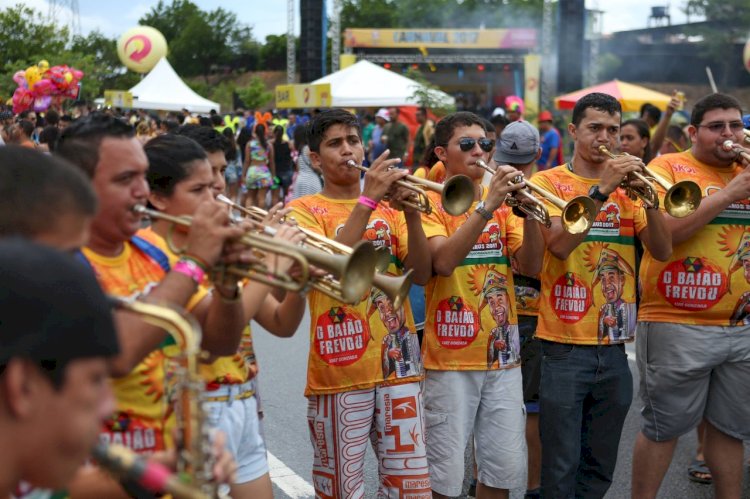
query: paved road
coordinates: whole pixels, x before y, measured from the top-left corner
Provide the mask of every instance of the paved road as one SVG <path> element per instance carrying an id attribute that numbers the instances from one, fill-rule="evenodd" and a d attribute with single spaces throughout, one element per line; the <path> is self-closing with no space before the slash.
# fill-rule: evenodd
<path id="1" fill-rule="evenodd" d="M 306 498 L 314 496 L 310 485 L 312 450 L 308 435 L 306 416 L 306 400 L 303 395 L 305 383 L 308 345 L 309 316 L 306 314 L 298 334 L 289 339 L 280 339 L 272 336 L 255 323 L 253 327 L 256 350 L 260 364 L 260 386 L 264 412 L 264 422 L 271 462 L 275 496 L 279 498 Z M 713 497 L 712 487 L 691 483 L 686 476 L 686 470 L 695 447 L 695 439 L 693 434 L 683 437 L 679 442 L 672 465 L 666 477 L 659 497 L 666 499 L 707 499 Z M 630 497 L 630 475 L 632 446 L 638 427 L 637 403 L 633 403 L 623 433 L 614 483 L 606 497 L 608 499 L 625 499 Z M 376 464 L 371 450 L 367 452 L 366 497 L 374 497 L 377 489 Z M 743 497 L 750 497 L 750 477 L 746 477 Z M 511 493 L 512 499 L 523 498 L 523 490 Z M 634 361 L 631 365 L 637 392 L 637 378 Z M 465 493 L 469 474 L 467 462 L 467 479 L 464 489 Z M 632 347 L 628 349 L 634 359 Z"/>

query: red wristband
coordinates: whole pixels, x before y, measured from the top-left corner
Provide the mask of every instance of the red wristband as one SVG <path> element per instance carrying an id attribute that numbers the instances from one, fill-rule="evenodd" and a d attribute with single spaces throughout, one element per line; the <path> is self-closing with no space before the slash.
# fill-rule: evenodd
<path id="1" fill-rule="evenodd" d="M 372 210 L 373 210 L 377 209 L 378 203 L 374 200 L 366 196 L 362 195 L 358 198 L 358 203 L 363 205 Z"/>

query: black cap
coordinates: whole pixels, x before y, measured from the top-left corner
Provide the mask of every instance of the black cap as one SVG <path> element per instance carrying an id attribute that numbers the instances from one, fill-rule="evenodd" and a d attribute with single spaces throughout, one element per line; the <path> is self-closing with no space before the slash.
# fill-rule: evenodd
<path id="1" fill-rule="evenodd" d="M 110 306 L 91 269 L 68 254 L 18 238 L 0 239 L 0 366 L 15 357 L 24 357 L 33 360 L 54 360 L 60 365 L 74 359 L 100 356 L 105 357 L 115 355 L 119 349 Z"/>

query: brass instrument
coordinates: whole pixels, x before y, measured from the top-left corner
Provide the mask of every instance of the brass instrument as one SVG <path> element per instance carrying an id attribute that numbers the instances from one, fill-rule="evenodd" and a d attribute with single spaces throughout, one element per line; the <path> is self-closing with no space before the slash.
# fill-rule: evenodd
<path id="1" fill-rule="evenodd" d="M 750 161 L 750 153 L 740 145 L 735 143 L 730 140 L 727 140 L 722 143 L 722 148 L 726 151 L 733 151 L 739 156 L 740 156 L 746 160 Z M 750 134 L 746 133 L 745 138 L 746 141 L 750 141 Z M 748 132 L 747 130 L 744 132 Z"/>
<path id="2" fill-rule="evenodd" d="M 391 254 L 386 247 L 376 249 L 377 260 L 376 269 L 373 279 L 373 286 L 383 291 L 389 298 L 395 308 L 399 308 L 407 297 L 412 283 L 412 269 L 399 277 L 383 275 L 390 264 Z M 294 224 L 306 237 L 303 244 L 332 255 L 352 255 L 352 248 L 336 241 Z M 258 207 L 244 207 L 232 201 L 224 195 L 218 195 L 217 200 L 230 206 L 242 212 L 258 224 L 263 225 L 263 220 L 268 216 L 268 212 Z M 330 279 L 327 284 L 334 288 L 338 285 Z M 264 226 L 264 230 L 269 231 L 270 227 Z"/>
<path id="3" fill-rule="evenodd" d="M 567 202 L 547 191 L 527 181 L 526 186 L 530 191 L 549 202 L 561 210 L 561 220 L 564 230 L 571 234 L 578 234 L 587 231 L 594 221 L 597 213 L 594 203 L 588 196 L 578 196 Z M 516 206 L 533 218 L 547 227 L 552 226 L 548 211 L 537 197 L 524 190 L 520 190 L 506 200 L 520 196 L 531 198 L 535 206 L 531 208 L 515 199 Z M 475 164 L 494 175 L 496 171 L 480 159 Z"/>
<path id="4" fill-rule="evenodd" d="M 213 479 L 213 468 L 215 461 L 212 450 L 209 427 L 202 402 L 205 385 L 199 370 L 199 361 L 205 355 L 200 346 L 202 332 L 195 318 L 182 309 L 175 306 L 158 305 L 134 300 L 126 300 L 109 296 L 114 307 L 137 314 L 146 322 L 163 329 L 174 339 L 180 350 L 180 355 L 177 359 L 175 412 L 177 419 L 178 437 L 177 442 L 177 471 L 185 482 L 198 491 L 205 497 L 215 498 L 220 496 L 219 486 Z"/>
<path id="5" fill-rule="evenodd" d="M 304 292 L 308 285 L 325 293 L 342 302 L 353 304 L 358 303 L 371 287 L 375 273 L 376 257 L 373 245 L 363 241 L 354 246 L 349 256 L 334 255 L 321 251 L 272 240 L 268 237 L 257 234 L 244 234 L 238 242 L 266 254 L 270 253 L 290 258 L 296 261 L 300 270 L 300 275 L 294 278 L 287 274 L 272 271 L 262 264 L 250 264 L 248 268 L 234 265 L 221 269 L 222 272 L 241 278 L 247 278 L 293 292 Z M 162 219 L 174 224 L 170 231 L 177 225 L 190 227 L 192 218 L 184 216 L 176 217 L 137 204 L 133 211 L 153 219 Z M 330 272 L 340 280 L 340 294 L 331 294 L 333 290 L 319 279 L 310 277 L 310 264 Z M 167 242 L 173 252 L 180 254 L 185 250 L 175 246 L 168 235 Z"/>
<path id="6" fill-rule="evenodd" d="M 446 212 L 454 216 L 464 214 L 472 205 L 474 198 L 475 190 L 473 181 L 465 175 L 455 175 L 442 184 L 410 175 L 406 175 L 403 180 L 396 181 L 395 184 L 413 191 L 414 195 L 413 201 L 405 201 L 404 204 L 427 214 L 431 214 L 431 205 L 424 189 L 441 194 L 441 202 Z M 347 166 L 366 172 L 370 169 L 359 164 L 352 160 L 348 160 Z"/>
<path id="7" fill-rule="evenodd" d="M 744 138 L 743 136 L 744 143 L 745 142 L 750 144 L 750 130 L 746 129 L 743 129 Z"/>
<path id="8" fill-rule="evenodd" d="M 517 208 L 548 228 L 552 226 L 548 211 L 544 206 L 543 202 L 541 201 L 527 190 L 519 190 L 507 196 L 505 202 L 509 206 Z M 493 175 L 496 173 L 496 170 L 491 168 L 484 160 L 478 159 L 475 164 Z M 517 201 L 519 196 L 528 199 L 532 204 L 530 205 Z M 513 182 L 508 184 L 519 183 L 522 177 L 519 175 Z"/>
<path id="9" fill-rule="evenodd" d="M 631 198 L 635 196 L 641 198 L 648 207 L 658 207 L 659 201 L 654 182 L 666 191 L 664 199 L 665 211 L 674 218 L 682 218 L 691 214 L 697 210 L 700 204 L 702 197 L 701 189 L 694 181 L 685 180 L 672 184 L 643 165 L 643 171 L 647 177 L 635 171 L 630 174 L 643 182 L 645 187 L 641 188 L 633 188 L 626 182 L 622 186 Z M 602 144 L 598 150 L 611 158 L 617 158 L 616 154 L 612 153 Z"/>

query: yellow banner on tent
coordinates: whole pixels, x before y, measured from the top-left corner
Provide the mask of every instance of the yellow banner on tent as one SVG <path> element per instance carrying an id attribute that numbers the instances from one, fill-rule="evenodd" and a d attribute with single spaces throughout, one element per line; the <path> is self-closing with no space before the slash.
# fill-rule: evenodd
<path id="1" fill-rule="evenodd" d="M 133 108 L 133 97 L 131 92 L 127 91 L 105 90 L 104 94 L 105 104 L 106 106 L 126 108 Z"/>
<path id="2" fill-rule="evenodd" d="M 327 107 L 331 106 L 332 100 L 330 82 L 323 84 L 301 84 L 279 85 L 275 86 L 276 104 L 276 108 L 299 108 L 322 107 Z"/>

